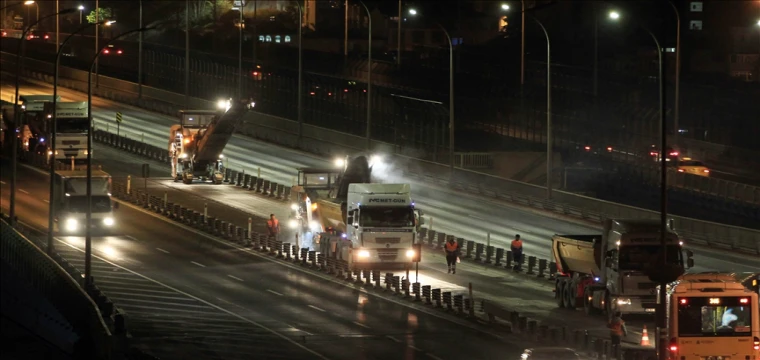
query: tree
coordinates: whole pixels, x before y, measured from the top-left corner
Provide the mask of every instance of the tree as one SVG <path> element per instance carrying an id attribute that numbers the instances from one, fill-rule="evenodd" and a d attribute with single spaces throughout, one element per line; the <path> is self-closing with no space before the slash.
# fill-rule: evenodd
<path id="1" fill-rule="evenodd" d="M 226 0 L 192 0 L 188 2 L 189 8 L 188 14 L 189 16 L 188 21 L 191 28 L 203 28 L 213 24 L 215 13 L 217 17 L 231 10 L 232 6 L 232 1 Z M 178 13 L 179 17 L 179 23 L 184 27 L 186 11 L 183 4 Z"/>
<path id="2" fill-rule="evenodd" d="M 87 22 L 92 24 L 97 22 L 100 21 L 107 20 L 111 20 L 113 16 L 111 8 L 104 8 L 100 7 L 102 8 L 98 8 L 99 13 L 96 21 L 96 14 L 95 10 L 92 11 L 86 16 Z"/>

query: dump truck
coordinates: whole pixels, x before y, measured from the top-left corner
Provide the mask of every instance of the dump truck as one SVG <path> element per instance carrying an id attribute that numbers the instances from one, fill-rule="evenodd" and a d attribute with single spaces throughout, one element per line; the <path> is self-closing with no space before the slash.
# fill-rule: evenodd
<path id="1" fill-rule="evenodd" d="M 88 209 L 87 186 L 87 175 L 85 170 L 59 170 L 55 172 L 54 193 L 54 199 L 55 219 L 60 233 L 70 235 L 82 235 L 86 229 L 86 217 Z M 112 203 L 111 196 L 111 175 L 101 170 L 92 170 L 91 177 L 91 202 L 92 206 L 91 227 L 102 232 L 109 232 L 115 228 L 116 224 L 113 210 L 118 207 L 118 203 Z"/>
<path id="2" fill-rule="evenodd" d="M 378 269 L 406 267 L 419 259 L 418 236 L 421 214 L 415 207 L 411 197 L 411 186 L 407 184 L 393 184 L 371 183 L 370 175 L 371 169 L 365 156 L 359 156 L 351 161 L 346 161 L 346 168 L 341 172 L 334 169 L 299 169 L 299 181 L 291 193 L 294 197 L 294 217 L 290 220 L 293 227 L 299 227 L 304 236 L 311 236 L 315 249 L 329 258 L 345 261 L 351 269 Z"/>
<path id="3" fill-rule="evenodd" d="M 583 307 L 587 314 L 603 313 L 610 317 L 618 310 L 623 315 L 654 315 L 657 304 L 656 296 L 658 284 L 650 280 L 647 272 L 659 256 L 661 249 L 660 222 L 655 220 L 624 220 L 608 219 L 603 222 L 603 234 L 585 235 L 554 235 L 552 239 L 552 256 L 557 266 L 557 275 L 555 281 L 555 298 L 560 308 L 573 309 Z M 667 264 L 683 271 L 685 268 L 682 244 L 677 234 L 668 226 L 666 237 Z M 687 251 L 688 257 L 687 262 L 688 267 L 693 266 L 692 253 Z"/>

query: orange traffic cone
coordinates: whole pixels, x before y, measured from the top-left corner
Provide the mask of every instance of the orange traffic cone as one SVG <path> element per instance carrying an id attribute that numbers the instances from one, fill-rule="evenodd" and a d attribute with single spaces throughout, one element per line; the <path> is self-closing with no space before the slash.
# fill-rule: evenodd
<path id="1" fill-rule="evenodd" d="M 645 324 L 643 328 L 642 336 L 640 344 L 642 346 L 651 346 L 646 326 Z"/>

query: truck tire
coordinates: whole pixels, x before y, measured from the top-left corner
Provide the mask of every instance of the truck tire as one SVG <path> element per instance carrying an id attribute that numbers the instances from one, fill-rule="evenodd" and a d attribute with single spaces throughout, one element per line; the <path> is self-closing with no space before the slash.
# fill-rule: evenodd
<path id="1" fill-rule="evenodd" d="M 565 282 L 563 278 L 559 279 L 557 279 L 555 287 L 555 299 L 557 299 L 557 304 L 559 308 L 565 308 L 564 302 L 564 298 Z"/>
<path id="2" fill-rule="evenodd" d="M 564 300 L 564 308 L 568 310 L 575 310 L 572 299 L 575 297 L 572 293 L 573 288 L 572 283 L 571 281 L 566 281 L 564 285 L 563 302 Z"/>

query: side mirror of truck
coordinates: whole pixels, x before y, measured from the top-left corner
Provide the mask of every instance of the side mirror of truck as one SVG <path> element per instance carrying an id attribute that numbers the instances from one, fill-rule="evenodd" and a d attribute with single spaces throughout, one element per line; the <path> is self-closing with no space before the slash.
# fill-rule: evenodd
<path id="1" fill-rule="evenodd" d="M 689 250 L 686 250 L 687 258 L 692 258 L 694 255 L 693 251 Z"/>

